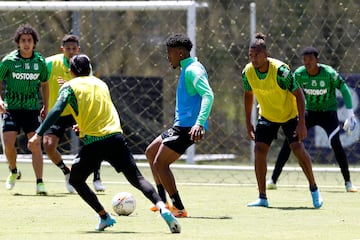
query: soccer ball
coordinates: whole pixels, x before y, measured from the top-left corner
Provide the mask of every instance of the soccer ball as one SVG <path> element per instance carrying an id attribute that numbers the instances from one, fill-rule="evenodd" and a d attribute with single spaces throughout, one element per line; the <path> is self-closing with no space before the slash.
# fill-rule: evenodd
<path id="1" fill-rule="evenodd" d="M 115 195 L 114 196 L 112 200 L 112 207 L 115 213 L 119 215 L 120 216 L 127 216 L 134 212 L 134 211 L 136 207 L 136 200 L 132 194 L 127 192 L 120 192 Z"/>

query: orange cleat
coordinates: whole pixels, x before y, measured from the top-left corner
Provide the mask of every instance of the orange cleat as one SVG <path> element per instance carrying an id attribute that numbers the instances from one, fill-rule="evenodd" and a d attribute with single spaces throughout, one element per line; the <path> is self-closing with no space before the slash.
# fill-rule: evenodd
<path id="1" fill-rule="evenodd" d="M 181 210 L 178 209 L 174 206 L 173 205 L 170 209 L 171 213 L 177 218 L 184 218 L 188 217 L 188 213 L 185 209 Z"/>
<path id="2" fill-rule="evenodd" d="M 150 209 L 151 211 L 156 212 L 158 211 L 158 207 L 157 209 L 156 205 L 153 205 Z M 167 203 L 165 204 L 167 209 L 170 209 L 170 207 L 169 203 Z"/>

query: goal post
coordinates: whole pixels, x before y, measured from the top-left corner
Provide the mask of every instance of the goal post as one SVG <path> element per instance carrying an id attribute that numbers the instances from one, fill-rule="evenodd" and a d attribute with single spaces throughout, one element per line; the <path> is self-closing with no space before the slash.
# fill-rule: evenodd
<path id="1" fill-rule="evenodd" d="M 208 7 L 207 3 L 197 3 L 194 1 L 0 1 L 0 10 L 3 11 L 70 11 L 125 11 L 158 10 L 186 10 L 192 7 Z"/>

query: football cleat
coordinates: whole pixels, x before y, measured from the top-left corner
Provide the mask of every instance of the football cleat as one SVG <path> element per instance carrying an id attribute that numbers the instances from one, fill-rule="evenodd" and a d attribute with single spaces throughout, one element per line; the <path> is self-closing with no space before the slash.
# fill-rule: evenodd
<path id="1" fill-rule="evenodd" d="M 8 177 L 7 177 L 5 185 L 6 189 L 11 190 L 15 185 L 16 180 L 19 180 L 21 177 L 21 172 L 19 171 L 16 173 L 11 173 L 11 171 Z"/>
<path id="2" fill-rule="evenodd" d="M 36 194 L 39 195 L 43 195 L 43 196 L 47 195 L 47 193 L 45 189 L 44 184 L 42 181 L 41 183 L 37 183 L 36 190 Z"/>
<path id="3" fill-rule="evenodd" d="M 345 184 L 346 190 L 348 192 L 357 192 L 357 190 L 356 186 L 355 186 L 349 181 L 348 180 Z"/>
<path id="4" fill-rule="evenodd" d="M 153 205 L 150 209 L 151 211 L 156 212 L 158 211 L 158 207 L 157 209 L 156 205 Z M 167 201 L 165 205 L 167 209 L 170 209 L 170 206 L 168 202 Z"/>
<path id="5" fill-rule="evenodd" d="M 265 208 L 269 207 L 269 204 L 267 199 L 259 198 L 257 200 L 246 205 L 249 207 L 267 207 Z"/>
<path id="6" fill-rule="evenodd" d="M 276 183 L 274 183 L 272 179 L 271 179 L 267 181 L 266 184 L 266 189 L 271 190 L 276 190 L 277 188 Z"/>
<path id="7" fill-rule="evenodd" d="M 94 181 L 93 182 L 94 188 L 96 192 L 104 192 L 105 190 L 105 188 L 102 183 L 101 180 L 96 180 Z"/>
<path id="8" fill-rule="evenodd" d="M 99 217 L 99 223 L 96 227 L 95 230 L 100 231 L 104 231 L 105 228 L 113 226 L 116 222 L 116 221 L 108 212 L 107 214 L 107 218 L 105 219 L 101 219 L 103 218 Z"/>
<path id="9" fill-rule="evenodd" d="M 165 211 L 167 212 L 161 213 L 162 218 L 165 220 L 168 225 L 171 232 L 174 233 L 180 233 L 181 231 L 181 227 L 179 223 L 176 219 L 174 215 L 169 211 Z"/>
<path id="10" fill-rule="evenodd" d="M 170 209 L 171 213 L 177 218 L 184 218 L 188 217 L 188 213 L 185 209 L 181 210 L 178 209 L 174 206 L 173 205 Z"/>
<path id="11" fill-rule="evenodd" d="M 65 181 L 66 189 L 67 189 L 69 193 L 74 193 L 75 191 L 74 187 L 69 183 L 70 173 L 66 174 L 65 175 Z"/>
<path id="12" fill-rule="evenodd" d="M 317 208 L 321 208 L 323 204 L 323 200 L 319 191 L 320 190 L 316 190 L 316 191 L 311 192 L 312 200 L 313 200 L 313 204 L 314 208 L 319 209 Z"/>

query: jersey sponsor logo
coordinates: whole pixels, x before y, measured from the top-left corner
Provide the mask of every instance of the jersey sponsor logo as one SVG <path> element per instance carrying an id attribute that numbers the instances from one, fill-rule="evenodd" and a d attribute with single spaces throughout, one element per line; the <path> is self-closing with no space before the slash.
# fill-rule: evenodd
<path id="1" fill-rule="evenodd" d="M 326 89 L 304 89 L 305 93 L 309 95 L 323 95 L 327 94 L 328 90 Z"/>
<path id="2" fill-rule="evenodd" d="M 37 80 L 39 77 L 40 73 L 14 73 L 13 71 L 12 76 L 13 79 L 22 80 Z"/>
<path id="3" fill-rule="evenodd" d="M 290 70 L 288 69 L 284 69 L 283 76 L 285 78 L 287 78 L 288 74 L 289 76 Z"/>

